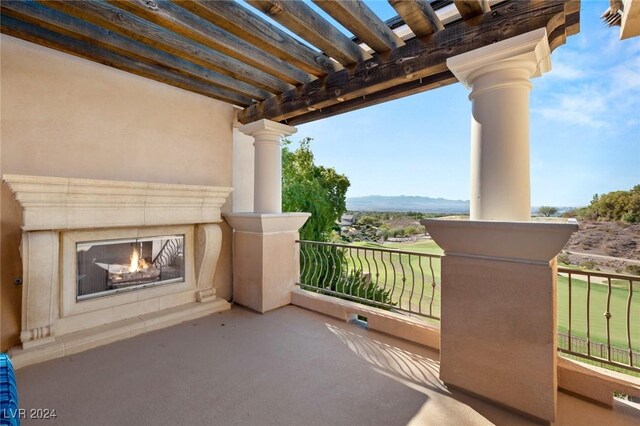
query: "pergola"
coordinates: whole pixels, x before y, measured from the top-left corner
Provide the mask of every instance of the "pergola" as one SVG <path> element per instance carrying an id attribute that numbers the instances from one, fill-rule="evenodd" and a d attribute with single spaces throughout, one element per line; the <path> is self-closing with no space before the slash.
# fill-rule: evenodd
<path id="1" fill-rule="evenodd" d="M 238 122 L 249 126 L 242 131 L 256 138 L 254 212 L 281 213 L 281 202 L 279 150 L 275 143 L 281 135 L 294 133 L 293 126 L 395 99 L 460 81 L 472 90 L 475 129 L 472 144 L 471 219 L 529 220 L 530 213 L 529 164 L 529 79 L 550 70 L 550 52 L 579 30 L 579 1 L 556 0 L 550 1 L 461 1 L 389 0 L 400 16 L 384 23 L 363 1 L 335 1 L 313 0 L 316 5 L 357 36 L 352 40 L 303 1 L 247 1 L 256 11 L 232 1 L 187 1 L 147 0 L 75 1 L 2 1 L 2 32 L 236 105 Z M 273 23 L 270 18 L 297 35 L 303 43 Z"/>
<path id="2" fill-rule="evenodd" d="M 2 1 L 2 31 L 7 34 L 224 101 L 243 108 L 237 116 L 242 124 L 264 119 L 295 125 L 308 122 L 454 83 L 458 80 L 445 64 L 448 58 L 514 37 L 539 28 L 546 28 L 550 47 L 554 49 L 579 30 L 579 1 L 509 1 L 389 0 L 400 16 L 384 22 L 361 1 L 337 1 L 313 0 L 316 5 L 353 33 L 357 38 L 348 37 L 303 1 L 248 1 L 253 11 L 233 1 L 116 0 L 108 1 L 46 1 Z M 303 43 L 277 26 L 273 20 L 300 37 Z"/>
<path id="3" fill-rule="evenodd" d="M 529 80 L 551 70 L 550 53 L 579 30 L 580 2 L 572 0 L 531 1 L 443 0 L 388 0 L 400 16 L 384 22 L 361 1 L 312 1 L 356 36 L 351 39 L 304 1 L 247 1 L 256 11 L 232 1 L 109 0 L 71 1 L 1 1 L 1 32 L 239 106 L 240 131 L 254 138 L 254 212 L 228 214 L 224 217 L 234 230 L 234 301 L 262 312 L 288 304 L 298 274 L 297 232 L 309 215 L 304 213 L 281 214 L 280 138 L 295 132 L 294 126 L 458 82 L 471 89 L 471 221 L 427 221 L 427 229 L 446 254 L 442 261 L 443 292 L 440 348 L 441 364 L 440 377 L 443 381 L 547 421 L 555 419 L 557 376 L 555 289 L 557 277 L 555 257 L 578 225 L 530 223 L 529 152 Z M 488 315 L 501 320 L 498 326 L 486 320 Z"/>

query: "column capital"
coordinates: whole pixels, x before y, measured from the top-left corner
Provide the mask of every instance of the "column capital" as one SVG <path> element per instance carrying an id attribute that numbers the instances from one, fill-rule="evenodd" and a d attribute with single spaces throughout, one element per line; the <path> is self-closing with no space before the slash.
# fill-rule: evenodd
<path id="1" fill-rule="evenodd" d="M 546 28 L 539 29 L 523 34 L 452 57 L 448 58 L 446 62 L 448 67 L 460 82 L 468 88 L 471 88 L 475 78 L 487 72 L 508 69 L 526 69 L 529 73 L 528 78 L 540 76 L 551 69 L 550 50 Z"/>
<path id="2" fill-rule="evenodd" d="M 246 124 L 239 127 L 239 131 L 247 135 L 256 137 L 265 136 L 282 137 L 291 135 L 297 132 L 297 128 L 273 121 L 265 119 L 262 119 L 257 121 Z"/>

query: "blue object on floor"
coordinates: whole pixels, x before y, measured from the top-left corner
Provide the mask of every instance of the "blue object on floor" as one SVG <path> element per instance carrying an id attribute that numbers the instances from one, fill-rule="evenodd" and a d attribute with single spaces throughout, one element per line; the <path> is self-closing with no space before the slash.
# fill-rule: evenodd
<path id="1" fill-rule="evenodd" d="M 8 356 L 4 353 L 0 353 L 0 426 L 20 426 L 20 413 L 18 403 L 18 394 L 13 366 Z"/>

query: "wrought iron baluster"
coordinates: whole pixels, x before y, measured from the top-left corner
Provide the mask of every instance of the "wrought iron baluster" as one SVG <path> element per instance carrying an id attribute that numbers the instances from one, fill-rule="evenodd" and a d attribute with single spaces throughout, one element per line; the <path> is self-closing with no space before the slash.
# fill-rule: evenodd
<path id="1" fill-rule="evenodd" d="M 609 277 L 607 278 L 608 284 L 607 302 L 606 311 L 604 315 L 606 319 L 607 343 L 607 359 L 611 362 L 611 345 L 610 324 L 610 320 L 612 317 L 610 310 L 611 295 L 612 291 L 611 284 L 611 278 Z"/>
<path id="2" fill-rule="evenodd" d="M 408 259 L 409 265 L 411 272 L 411 292 L 409 298 L 409 311 L 412 311 L 412 307 L 413 299 L 415 288 L 415 274 L 411 256 L 411 254 L 408 254 Z"/>
<path id="3" fill-rule="evenodd" d="M 572 349 L 572 273 L 569 273 L 568 278 L 568 316 L 569 314 L 568 323 L 568 350 L 571 351 Z"/>
<path id="4" fill-rule="evenodd" d="M 424 299 L 424 295 L 425 281 L 424 272 L 422 264 L 422 256 L 418 256 L 418 263 L 420 271 L 421 283 L 421 289 L 418 307 L 418 311 L 421 315 L 422 313 L 422 306 Z"/>
<path id="5" fill-rule="evenodd" d="M 587 336 L 587 352 L 590 357 L 591 354 L 591 350 L 590 327 L 590 305 L 591 283 L 591 276 L 587 274 L 587 305 L 586 314 Z"/>
<path id="6" fill-rule="evenodd" d="M 630 322 L 631 314 L 631 307 L 633 292 L 633 282 L 630 278 L 629 283 L 629 292 L 627 300 L 626 323 L 627 338 L 628 348 L 629 362 L 631 367 L 634 367 L 633 360 L 633 349 L 631 337 L 631 320 Z"/>
<path id="7" fill-rule="evenodd" d="M 402 261 L 402 253 L 398 253 L 398 258 L 400 266 L 402 273 L 402 287 L 399 306 L 400 305 L 402 308 L 402 298 L 404 297 L 405 293 L 406 279 L 406 275 L 404 265 Z"/>

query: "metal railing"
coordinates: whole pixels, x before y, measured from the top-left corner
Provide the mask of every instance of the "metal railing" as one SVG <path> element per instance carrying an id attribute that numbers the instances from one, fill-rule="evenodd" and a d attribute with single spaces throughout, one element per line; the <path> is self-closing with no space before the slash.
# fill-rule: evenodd
<path id="1" fill-rule="evenodd" d="M 588 271 L 559 267 L 558 294 L 559 301 L 558 308 L 558 351 L 592 361 L 600 364 L 609 365 L 640 373 L 640 276 L 605 273 L 594 271 Z"/>
<path id="2" fill-rule="evenodd" d="M 300 246 L 301 260 L 300 287 L 304 289 L 335 296 L 384 309 L 402 311 L 438 320 L 440 316 L 440 285 L 435 278 L 440 276 L 440 256 L 428 254 L 370 247 L 309 241 L 298 241 Z"/>
<path id="3" fill-rule="evenodd" d="M 436 320 L 440 320 L 440 255 L 378 248 L 367 246 L 338 244 L 310 241 L 298 241 L 300 248 L 301 271 L 299 284 L 301 288 L 349 300 L 384 309 L 407 312 Z M 636 276 L 589 271 L 558 267 L 558 351 L 604 366 L 611 366 L 640 374 L 640 277 Z"/>

